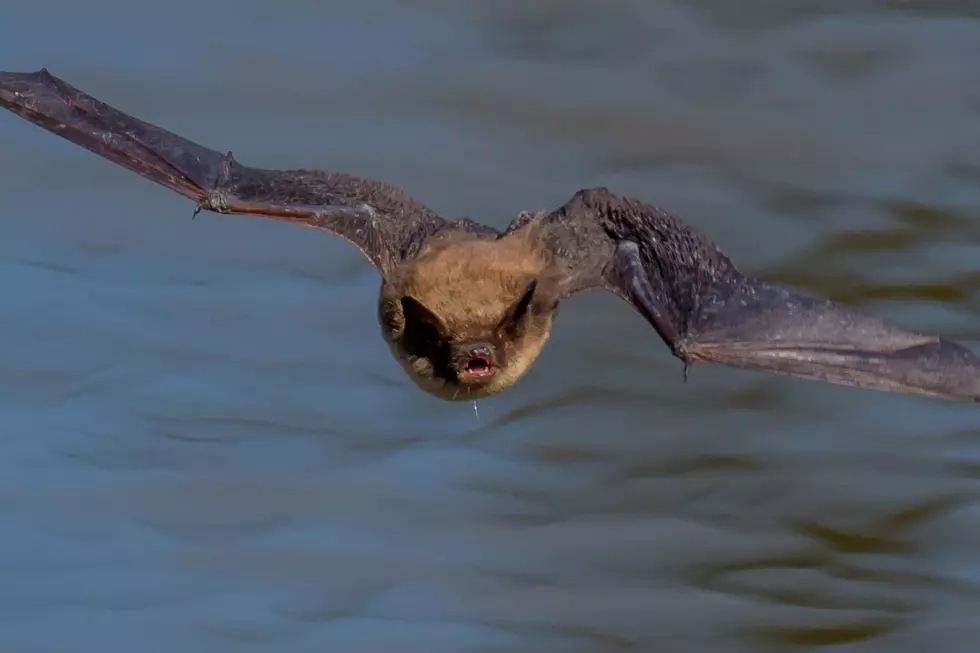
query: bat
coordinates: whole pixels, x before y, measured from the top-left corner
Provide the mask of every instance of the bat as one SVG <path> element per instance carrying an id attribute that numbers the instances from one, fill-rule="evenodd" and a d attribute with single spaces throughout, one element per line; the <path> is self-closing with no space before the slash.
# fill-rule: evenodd
<path id="1" fill-rule="evenodd" d="M 304 225 L 340 236 L 354 244 L 381 275 L 377 316 L 383 339 L 408 376 L 424 391 L 448 401 L 487 397 L 510 387 L 526 373 L 547 343 L 560 301 L 582 291 L 609 291 L 635 308 L 684 366 L 711 363 L 857 387 L 969 402 L 980 402 L 980 359 L 968 349 L 945 338 L 904 329 L 859 310 L 741 273 L 723 252 L 702 233 L 654 205 L 597 188 L 579 190 L 564 205 L 549 211 L 522 212 L 502 232 L 464 217 L 447 221 L 397 187 L 337 172 L 262 169 L 242 165 L 229 153 L 218 152 L 117 110 L 43 70 L 31 73 L 0 72 L 0 105 L 31 122 L 192 200 L 197 212 L 254 215 Z"/>

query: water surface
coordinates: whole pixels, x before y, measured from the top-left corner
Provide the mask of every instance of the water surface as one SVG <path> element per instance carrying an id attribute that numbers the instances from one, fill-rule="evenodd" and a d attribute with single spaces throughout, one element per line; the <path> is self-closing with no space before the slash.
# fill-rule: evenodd
<path id="1" fill-rule="evenodd" d="M 390 357 L 375 324 L 376 274 L 347 243 L 302 228 L 237 216 L 191 215 L 191 203 L 5 113 L 0 119 L 0 560 L 0 649 L 6 652 L 129 651 L 427 652 L 799 651 L 970 653 L 980 639 L 980 417 L 967 406 L 699 366 L 684 385 L 681 368 L 639 316 L 613 297 L 589 294 L 567 302 L 543 357 L 515 390 L 472 406 L 440 402 L 416 390 Z M 600 185 L 662 205 L 711 235 L 745 271 L 784 281 L 980 348 L 980 25 L 975 2 L 549 1 L 296 2 L 285 9 L 263 2 L 74 3 L 46 0 L 6 7 L 0 29 L 0 69 L 31 71 L 43 66 L 98 98 L 255 165 L 336 169 L 395 183 L 446 216 L 465 215 L 502 227 L 521 210 L 559 206 L 579 188 Z"/>

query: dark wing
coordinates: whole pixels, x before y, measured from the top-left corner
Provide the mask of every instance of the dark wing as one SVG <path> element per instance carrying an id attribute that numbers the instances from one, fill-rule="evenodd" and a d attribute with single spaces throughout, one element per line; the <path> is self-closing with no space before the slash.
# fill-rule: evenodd
<path id="1" fill-rule="evenodd" d="M 686 363 L 709 362 L 854 386 L 974 402 L 980 401 L 980 359 L 966 348 L 942 338 L 901 329 L 865 313 L 741 274 L 730 260 L 706 237 L 658 208 L 639 201 L 618 197 L 601 188 L 580 191 L 566 204 L 541 218 L 543 233 L 554 253 L 569 266 L 570 272 L 562 296 L 589 289 L 608 289 L 627 301 L 650 322 L 675 355 Z"/>
<path id="2" fill-rule="evenodd" d="M 316 227 L 343 237 L 356 245 L 383 275 L 393 264 L 415 254 L 427 237 L 446 224 L 435 213 L 400 190 L 389 185 L 344 174 L 305 170 L 269 170 L 241 166 L 230 153 L 222 154 L 119 111 L 73 87 L 43 69 L 35 73 L 0 73 L 0 105 L 41 127 L 195 201 L 198 210 L 261 216 Z"/>

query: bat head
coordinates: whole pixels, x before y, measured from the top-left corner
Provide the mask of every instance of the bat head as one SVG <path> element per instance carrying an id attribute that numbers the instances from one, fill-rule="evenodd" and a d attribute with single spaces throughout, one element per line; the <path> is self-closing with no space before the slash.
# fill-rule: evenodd
<path id="1" fill-rule="evenodd" d="M 411 263 L 399 281 L 383 283 L 378 312 L 383 335 L 393 354 L 414 382 L 424 391 L 446 400 L 470 400 L 495 394 L 512 385 L 524 374 L 539 354 L 548 338 L 557 303 L 557 279 L 535 253 L 499 245 L 500 241 L 478 241 L 449 245 Z"/>

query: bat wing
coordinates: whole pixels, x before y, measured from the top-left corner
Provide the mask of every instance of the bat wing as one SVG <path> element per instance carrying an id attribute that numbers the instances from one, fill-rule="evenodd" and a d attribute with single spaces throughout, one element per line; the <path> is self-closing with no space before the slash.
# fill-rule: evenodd
<path id="1" fill-rule="evenodd" d="M 43 69 L 34 73 L 0 72 L 0 105 L 33 123 L 196 202 L 196 211 L 254 215 L 306 225 L 339 235 L 356 245 L 383 275 L 396 263 L 415 254 L 429 236 L 445 226 L 445 221 L 401 190 L 383 183 L 343 174 L 310 170 L 269 170 L 242 166 L 229 153 L 222 154 L 122 112 L 82 92 Z"/>
<path id="2" fill-rule="evenodd" d="M 972 402 L 980 402 L 980 358 L 962 346 L 940 337 L 906 330 L 854 309 L 744 275 L 706 236 L 658 208 L 636 200 L 621 198 L 601 188 L 580 191 L 567 204 L 541 217 L 542 230 L 552 250 L 567 264 L 569 272 L 562 296 L 589 289 L 609 290 L 627 301 L 648 320 L 675 355 L 688 365 L 699 361 L 853 386 Z"/>

